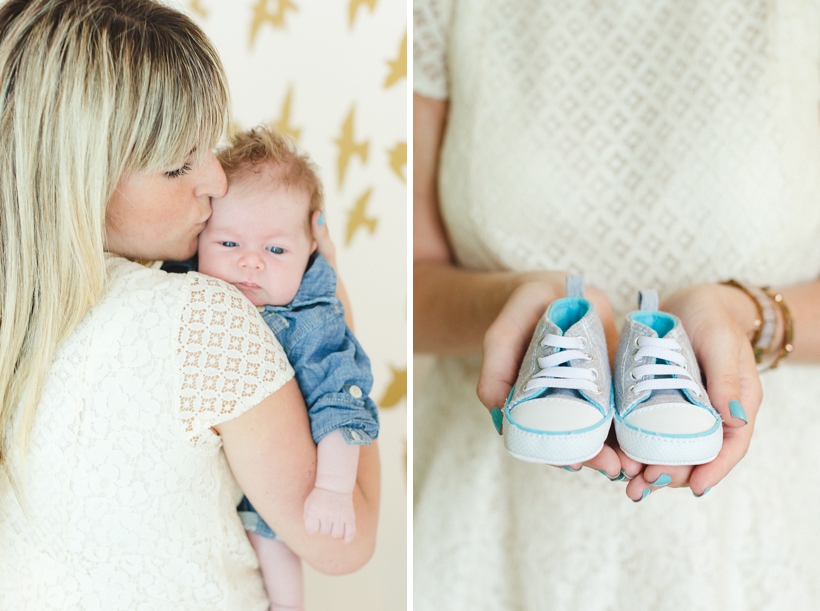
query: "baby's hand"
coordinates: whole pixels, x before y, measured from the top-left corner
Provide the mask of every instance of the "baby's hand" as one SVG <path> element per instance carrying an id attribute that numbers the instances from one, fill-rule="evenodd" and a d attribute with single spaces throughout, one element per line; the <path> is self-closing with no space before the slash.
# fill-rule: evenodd
<path id="1" fill-rule="evenodd" d="M 318 252 L 323 255 L 333 268 L 336 269 L 336 251 L 335 246 L 330 237 L 329 230 L 322 211 L 315 211 L 312 216 L 311 221 L 311 227 L 313 238 L 316 242 Z"/>
<path id="2" fill-rule="evenodd" d="M 335 538 L 342 538 L 345 543 L 351 542 L 354 538 L 356 529 L 355 522 L 355 515 L 353 507 L 352 493 L 340 493 L 317 487 L 312 490 L 305 503 L 304 510 L 305 526 L 308 534 L 314 534 L 318 532 L 329 535 Z"/>

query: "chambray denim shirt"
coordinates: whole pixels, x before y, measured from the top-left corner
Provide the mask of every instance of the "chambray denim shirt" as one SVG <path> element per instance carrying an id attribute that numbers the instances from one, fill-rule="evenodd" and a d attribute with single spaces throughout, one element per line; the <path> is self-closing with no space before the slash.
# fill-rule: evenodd
<path id="1" fill-rule="evenodd" d="M 369 396 L 373 382 L 369 359 L 345 322 L 343 305 L 335 296 L 337 280 L 334 270 L 320 253 L 311 256 L 297 293 L 291 303 L 286 306 L 266 306 L 259 308 L 261 315 L 281 344 L 295 372 L 298 383 L 307 405 L 313 438 L 316 443 L 333 430 L 340 430 L 348 445 L 368 445 L 378 436 L 379 424 L 376 406 Z"/>

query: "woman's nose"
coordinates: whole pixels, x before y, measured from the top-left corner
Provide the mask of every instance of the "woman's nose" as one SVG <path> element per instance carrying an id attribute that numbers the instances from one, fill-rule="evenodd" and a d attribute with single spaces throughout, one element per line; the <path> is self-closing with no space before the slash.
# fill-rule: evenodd
<path id="1" fill-rule="evenodd" d="M 202 163 L 201 178 L 197 186 L 197 196 L 206 196 L 216 198 L 220 198 L 224 196 L 227 191 L 227 180 L 221 165 L 213 152 L 210 151 Z"/>

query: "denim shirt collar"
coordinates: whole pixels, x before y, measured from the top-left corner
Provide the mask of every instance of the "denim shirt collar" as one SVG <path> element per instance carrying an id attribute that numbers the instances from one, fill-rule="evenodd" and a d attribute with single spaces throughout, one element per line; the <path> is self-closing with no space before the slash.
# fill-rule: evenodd
<path id="1" fill-rule="evenodd" d="M 286 306 L 265 305 L 265 311 L 279 311 L 287 309 L 291 310 L 299 308 L 332 303 L 335 299 L 336 287 L 336 276 L 333 269 L 324 257 L 316 251 L 310 258 L 297 293 L 292 301 Z"/>

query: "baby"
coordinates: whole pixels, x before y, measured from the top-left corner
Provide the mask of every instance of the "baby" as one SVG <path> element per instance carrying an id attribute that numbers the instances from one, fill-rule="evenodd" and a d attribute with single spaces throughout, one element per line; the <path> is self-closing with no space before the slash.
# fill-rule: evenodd
<path id="1" fill-rule="evenodd" d="M 309 534 L 320 532 L 350 542 L 356 532 L 352 498 L 359 457 L 359 445 L 369 445 L 379 432 L 376 407 L 368 395 L 373 384 L 369 360 L 345 323 L 343 306 L 335 296 L 337 282 L 333 268 L 318 250 L 312 232 L 312 222 L 322 223 L 323 192 L 313 163 L 282 136 L 263 126 L 233 136 L 229 147 L 218 153 L 229 183 L 225 197 L 213 200 L 213 213 L 199 240 L 198 271 L 230 282 L 256 306 L 288 355 L 308 408 L 310 423 L 318 454 L 316 482 L 304 505 L 305 526 Z M 237 509 L 259 560 L 272 611 L 302 608 L 301 560 L 271 531 L 245 497 Z"/>

